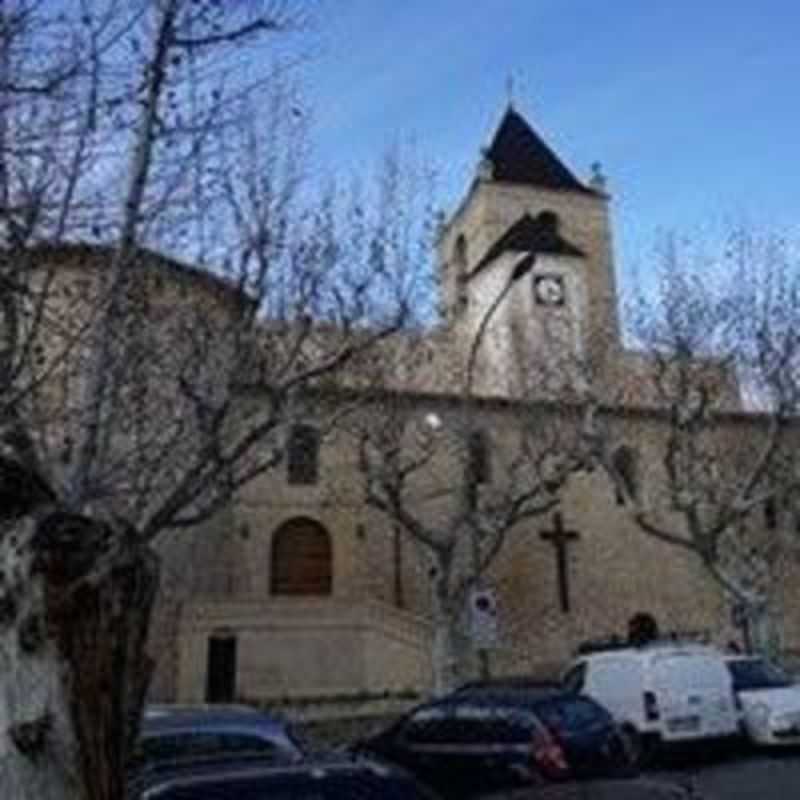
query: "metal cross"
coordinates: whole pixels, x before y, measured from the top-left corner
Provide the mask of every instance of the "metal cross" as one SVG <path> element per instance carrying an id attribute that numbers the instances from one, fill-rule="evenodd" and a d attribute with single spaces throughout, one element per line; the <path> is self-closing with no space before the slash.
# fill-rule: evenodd
<path id="1" fill-rule="evenodd" d="M 563 520 L 560 511 L 553 514 L 553 529 L 539 532 L 541 539 L 551 544 L 555 549 L 560 604 L 562 612 L 568 613 L 570 608 L 568 561 L 568 547 L 570 543 L 576 541 L 580 536 L 577 531 L 567 530 L 563 527 Z"/>
<path id="2" fill-rule="evenodd" d="M 510 71 L 506 79 L 506 87 L 508 106 L 513 108 L 514 102 L 514 77 Z"/>

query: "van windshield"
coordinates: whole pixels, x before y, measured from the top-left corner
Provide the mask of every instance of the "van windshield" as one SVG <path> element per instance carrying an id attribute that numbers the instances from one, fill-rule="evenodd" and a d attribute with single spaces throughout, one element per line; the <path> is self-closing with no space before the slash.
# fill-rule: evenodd
<path id="1" fill-rule="evenodd" d="M 755 658 L 751 659 L 738 659 L 727 663 L 732 676 L 735 690 L 752 690 L 772 688 L 784 688 L 792 685 L 790 679 L 777 667 L 761 659 Z"/>

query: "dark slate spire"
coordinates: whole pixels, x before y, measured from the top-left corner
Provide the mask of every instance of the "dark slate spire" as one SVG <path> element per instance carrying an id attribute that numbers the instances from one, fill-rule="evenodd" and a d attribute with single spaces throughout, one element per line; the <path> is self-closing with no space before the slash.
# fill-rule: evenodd
<path id="1" fill-rule="evenodd" d="M 494 180 L 526 184 L 554 189 L 563 189 L 591 193 L 591 189 L 582 184 L 560 160 L 516 110 L 510 104 L 484 157 L 492 163 L 492 176 Z"/>

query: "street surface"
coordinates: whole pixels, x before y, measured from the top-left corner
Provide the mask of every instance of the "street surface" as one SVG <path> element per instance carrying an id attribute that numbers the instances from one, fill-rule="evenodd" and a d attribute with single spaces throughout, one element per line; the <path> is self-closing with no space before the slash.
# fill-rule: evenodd
<path id="1" fill-rule="evenodd" d="M 740 753 L 703 761 L 682 759 L 681 762 L 650 771 L 649 776 L 680 781 L 681 777 L 689 776 L 694 777 L 703 797 L 709 800 L 793 800 L 800 797 L 800 750 L 771 753 Z"/>

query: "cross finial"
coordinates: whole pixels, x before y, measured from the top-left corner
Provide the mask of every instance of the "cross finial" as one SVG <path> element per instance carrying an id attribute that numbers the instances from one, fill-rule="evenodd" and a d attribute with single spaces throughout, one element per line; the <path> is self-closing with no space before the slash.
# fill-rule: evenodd
<path id="1" fill-rule="evenodd" d="M 508 106 L 513 109 L 514 103 L 514 77 L 512 72 L 509 72 L 506 78 L 506 89 Z"/>

